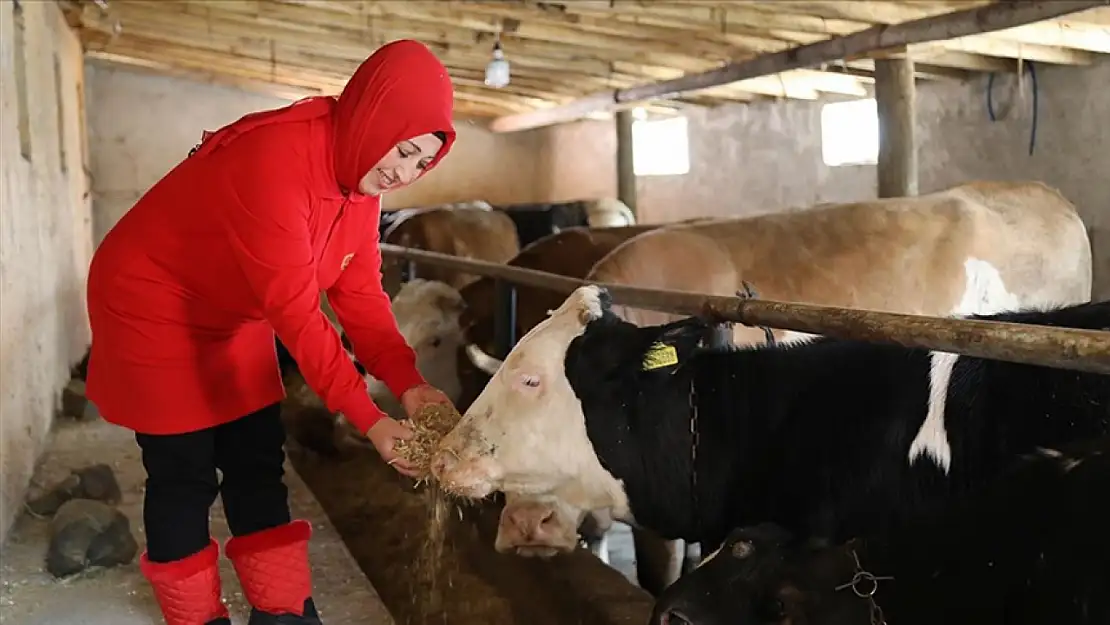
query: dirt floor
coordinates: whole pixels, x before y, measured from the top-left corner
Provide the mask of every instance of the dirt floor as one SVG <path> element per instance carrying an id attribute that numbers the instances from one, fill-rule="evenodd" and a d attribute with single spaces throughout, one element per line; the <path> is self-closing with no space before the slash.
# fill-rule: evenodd
<path id="1" fill-rule="evenodd" d="M 491 504 L 465 507 L 461 521 L 453 506 L 437 567 L 422 566 L 430 528 L 431 508 L 426 489 L 413 489 L 413 483 L 383 463 L 372 448 L 347 448 L 340 458 L 325 458 L 301 449 L 293 440 L 287 446 L 294 466 L 324 508 L 350 550 L 386 604 L 398 625 L 479 625 L 640 625 L 648 620 L 652 603 L 650 595 L 629 582 L 625 575 L 583 550 L 546 561 L 496 553 L 492 546 L 499 506 Z"/>
<path id="2" fill-rule="evenodd" d="M 111 569 L 93 570 L 59 581 L 45 572 L 43 559 L 48 546 L 47 521 L 25 513 L 19 518 L 2 551 L 2 587 L 0 591 L 1 622 L 24 625 L 159 625 L 163 623 L 147 583 L 138 570 L 138 555 L 131 564 Z M 287 470 L 286 482 L 289 487 L 294 515 L 311 521 L 315 529 L 310 548 L 314 571 L 315 598 L 326 625 L 393 625 L 393 620 L 307 487 L 292 470 Z M 98 463 L 111 464 L 124 496 L 119 507 L 130 519 L 132 531 L 142 548 L 141 505 L 144 479 L 137 448 L 131 433 L 98 420 L 81 424 L 68 419 L 58 422 L 53 439 L 36 472 L 35 484 L 46 486 L 66 477 L 71 470 Z M 248 610 L 229 562 L 223 558 L 224 595 L 232 611 L 235 625 L 244 625 Z M 222 543 L 229 534 L 219 502 L 211 514 L 213 535 Z"/>

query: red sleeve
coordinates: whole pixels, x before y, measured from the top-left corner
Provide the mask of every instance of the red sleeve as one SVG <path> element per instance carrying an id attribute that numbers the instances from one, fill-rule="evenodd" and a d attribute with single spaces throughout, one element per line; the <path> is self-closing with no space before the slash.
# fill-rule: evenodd
<path id="1" fill-rule="evenodd" d="M 360 431 L 365 432 L 385 414 L 370 399 L 365 381 L 343 350 L 339 334 L 321 310 L 320 289 L 316 279 L 316 267 L 308 225 L 311 197 L 305 177 L 289 167 L 289 163 L 303 162 L 305 155 L 275 141 L 260 138 L 254 146 L 253 137 L 243 137 L 244 149 L 220 160 L 234 199 L 221 210 L 231 247 L 250 286 L 261 302 L 264 314 L 296 362 L 307 383 L 331 411 L 340 412 Z"/>
<path id="2" fill-rule="evenodd" d="M 378 246 L 378 236 L 375 232 L 367 237 L 333 287 L 328 290 L 328 300 L 336 314 L 339 322 L 350 341 L 356 356 L 369 373 L 384 383 L 396 397 L 400 397 L 404 392 L 417 385 L 425 383 L 415 364 L 415 354 L 399 331 L 388 296 L 382 288 L 381 255 Z"/>

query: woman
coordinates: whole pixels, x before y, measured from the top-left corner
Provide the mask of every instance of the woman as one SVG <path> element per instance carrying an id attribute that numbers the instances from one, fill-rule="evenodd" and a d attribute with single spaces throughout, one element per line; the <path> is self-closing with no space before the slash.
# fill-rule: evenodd
<path id="1" fill-rule="evenodd" d="M 147 476 L 143 518 L 148 544 L 139 561 L 169 625 L 231 625 L 219 592 L 218 545 L 209 534 L 208 513 L 219 493 L 232 536 L 225 546 L 252 609 L 249 625 L 321 623 L 312 600 L 307 548 L 311 525 L 291 518 L 283 477 L 284 437 L 278 409 L 284 393 L 275 354 L 275 334 L 292 354 L 311 389 L 367 436 L 384 459 L 406 475 L 413 470 L 393 453 L 394 441 L 412 436 L 409 428 L 379 411 L 320 306 L 323 289 L 363 366 L 398 396 L 410 418 L 423 404 L 450 401 L 420 377 L 412 350 L 401 336 L 381 284 L 378 226 L 381 194 L 407 185 L 434 167 L 449 151 L 456 137 L 452 122 L 453 89 L 446 69 L 424 45 L 401 40 L 382 47 L 361 64 L 338 98 L 316 96 L 281 109 L 250 114 L 214 133 L 145 194 L 104 239 L 94 257 L 88 281 L 88 305 L 92 334 L 87 393 L 108 421 L 135 431 Z"/>

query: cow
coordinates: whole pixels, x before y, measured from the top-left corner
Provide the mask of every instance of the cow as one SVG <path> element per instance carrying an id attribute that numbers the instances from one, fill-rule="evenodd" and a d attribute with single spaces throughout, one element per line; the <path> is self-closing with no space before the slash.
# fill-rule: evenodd
<path id="1" fill-rule="evenodd" d="M 413 209 L 404 216 L 398 216 L 381 237 L 382 242 L 467 258 L 497 263 L 507 262 L 520 251 L 520 243 L 515 224 L 503 211 L 477 207 L 435 208 Z M 421 277 L 445 283 L 457 289 L 480 277 L 449 269 L 418 264 L 417 274 Z M 386 258 L 383 262 L 383 286 L 391 296 L 401 287 L 403 269 L 408 261 Z"/>
<path id="2" fill-rule="evenodd" d="M 1024 307 L 1084 302 L 1090 298 L 1092 262 L 1086 229 L 1074 206 L 1055 190 L 1037 182 L 975 182 L 927 195 L 842 204 L 826 204 L 806 210 L 744 218 L 699 221 L 660 228 L 624 242 L 594 266 L 586 281 L 730 295 L 749 286 L 766 299 L 912 314 L 939 315 L 984 313 Z M 638 577 L 642 586 L 654 594 L 681 574 L 682 560 L 679 542 L 664 545 L 643 529 L 635 529 Z M 571 520 L 555 510 L 533 505 L 524 495 L 504 509 L 500 546 L 531 545 L 533 540 L 515 535 L 542 524 L 549 534 L 567 534 Z M 675 315 L 615 306 L 619 315 L 641 326 L 676 320 Z M 735 324 L 732 337 L 737 345 L 763 344 L 767 339 L 765 330 Z M 780 342 L 807 338 L 804 334 L 771 328 L 773 340 Z M 497 359 L 479 358 L 480 344 L 466 349 L 485 369 L 496 369 Z"/>
<path id="3" fill-rule="evenodd" d="M 537 240 L 524 247 L 507 264 L 511 266 L 532 269 L 575 278 L 584 278 L 597 262 L 622 243 L 640 234 L 655 229 L 659 225 L 633 225 L 633 226 L 597 228 L 580 226 L 565 229 Z M 495 311 L 497 302 L 496 281 L 489 277 L 484 277 L 463 287 L 460 292 L 467 303 L 468 340 L 486 350 L 493 350 Z M 521 285 L 515 287 L 517 296 L 515 335 L 521 336 L 545 318 L 548 311 L 558 307 L 566 297 L 548 289 Z"/>
<path id="4" fill-rule="evenodd" d="M 1110 623 L 1110 506 L 1105 505 L 1110 490 L 1110 437 L 1068 444 L 1060 449 L 1042 448 L 1022 459 L 992 485 L 956 498 L 934 514 L 904 522 L 881 534 L 868 534 L 831 547 L 809 541 L 772 522 L 732 531 L 722 548 L 665 591 L 656 601 L 649 625 L 761 625 L 799 623 L 810 625 L 872 625 L 877 622 L 916 625 L 1046 624 L 1093 625 Z"/>
<path id="5" fill-rule="evenodd" d="M 763 299 L 912 314 L 937 315 L 987 312 L 1030 305 L 1072 303 L 1090 299 L 1092 263 L 1088 232 L 1075 206 L 1056 190 L 1039 182 L 975 181 L 930 194 L 837 204 L 823 204 L 807 209 L 750 217 L 712 220 L 659 229 L 620 246 L 590 270 L 587 281 L 733 296 L 750 284 Z M 672 314 L 618 306 L 618 315 L 641 325 L 665 323 L 678 317 Z M 765 341 L 761 329 L 736 325 L 733 338 L 739 345 Z M 775 328 L 775 340 L 788 340 L 798 334 Z M 982 307 L 986 298 L 1002 306 Z"/>
<path id="6" fill-rule="evenodd" d="M 454 429 L 440 442 L 431 471 L 446 490 L 477 499 L 497 490 L 536 500 L 555 499 L 578 514 L 569 519 L 541 508 L 536 522 L 516 535 L 513 545 L 570 550 L 573 545 L 561 540 L 586 512 L 648 529 L 665 538 L 701 542 L 704 548 L 719 544 L 731 528 L 769 519 L 801 532 L 837 540 L 917 513 L 937 500 L 992 477 L 1009 457 L 1078 437 L 1102 435 L 1110 424 L 1110 376 L 972 358 L 892 345 L 814 337 L 783 344 L 705 350 L 715 324 L 693 317 L 657 326 L 638 327 L 614 314 L 606 289 L 593 285 L 578 288 L 552 315 L 520 340 Z M 1110 330 L 1110 301 L 1047 311 L 1011 312 L 973 318 Z"/>
<path id="7" fill-rule="evenodd" d="M 390 303 L 402 335 L 415 352 L 417 368 L 428 382 L 445 393 L 453 402 L 458 400 L 461 390 L 456 356 L 465 340 L 461 317 L 465 310 L 465 303 L 457 290 L 441 282 L 422 279 L 415 279 L 405 283 Z M 368 444 L 367 440 L 356 434 L 340 413 L 334 416 L 331 424 L 298 424 L 294 431 L 309 434 L 307 438 L 297 437 L 305 446 L 332 456 L 339 444 L 351 441 Z M 349 339 L 341 332 L 344 347 L 367 383 L 369 393 L 378 407 L 395 419 L 408 418 L 399 402 L 381 381 L 371 376 L 355 357 Z M 319 407 L 322 401 L 307 387 L 297 371 L 295 362 L 278 340 L 279 361 L 289 394 L 299 403 Z"/>
<path id="8" fill-rule="evenodd" d="M 595 228 L 580 227 L 567 228 L 526 245 L 507 265 L 538 270 L 581 279 L 598 260 L 625 240 L 658 227 L 654 225 L 633 226 Z M 497 296 L 494 279 L 484 277 L 461 288 L 461 295 L 466 303 L 462 324 L 466 329 L 467 340 L 491 351 L 494 347 Z M 525 286 L 516 286 L 517 297 L 515 313 L 517 337 L 522 335 L 545 318 L 549 310 L 557 308 L 565 298 L 548 290 Z M 476 351 L 468 347 L 468 351 L 458 357 L 459 378 L 462 391 L 457 405 L 461 411 L 475 398 L 488 381 L 496 367 L 481 350 Z M 590 515 L 583 522 L 570 527 L 571 540 L 578 541 L 603 561 L 608 563 L 608 544 L 605 534 Z M 506 493 L 506 501 L 510 510 L 517 508 L 516 495 Z M 541 505 L 559 508 L 559 501 L 545 501 Z M 544 555 L 553 555 L 549 550 L 539 550 Z M 526 509 L 531 502 L 525 501 L 523 505 Z"/>

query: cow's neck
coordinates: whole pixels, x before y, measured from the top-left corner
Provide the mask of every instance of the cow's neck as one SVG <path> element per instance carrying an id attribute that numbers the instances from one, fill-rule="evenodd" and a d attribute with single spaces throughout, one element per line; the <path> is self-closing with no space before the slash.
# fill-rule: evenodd
<path id="1" fill-rule="evenodd" d="M 624 485 L 634 522 L 671 539 L 677 538 L 718 544 L 729 530 L 729 508 L 741 468 L 759 462 L 757 448 L 747 442 L 764 439 L 761 432 L 748 431 L 749 425 L 761 423 L 746 416 L 768 405 L 777 392 L 774 384 L 773 364 L 764 353 L 705 353 L 690 359 L 676 369 L 642 378 L 635 384 L 618 379 L 604 392 L 582 399 L 588 434 L 601 464 Z M 737 380 L 746 380 L 738 389 Z"/>

